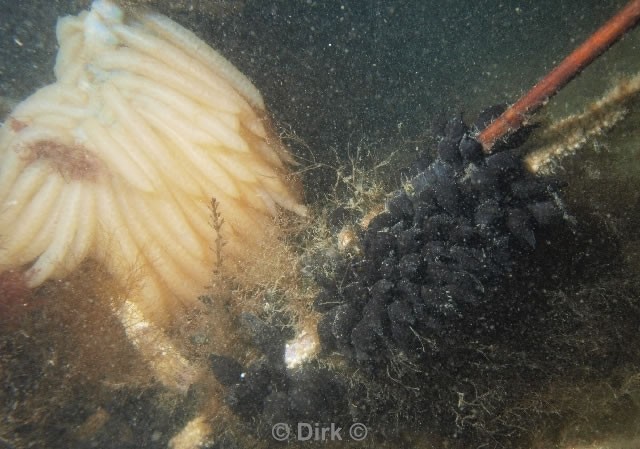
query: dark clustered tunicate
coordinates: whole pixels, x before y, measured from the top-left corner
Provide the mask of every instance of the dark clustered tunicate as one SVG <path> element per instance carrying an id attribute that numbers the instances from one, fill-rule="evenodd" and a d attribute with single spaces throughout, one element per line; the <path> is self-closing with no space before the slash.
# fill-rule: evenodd
<path id="1" fill-rule="evenodd" d="M 436 342 L 436 351 L 441 352 L 457 338 L 454 334 L 442 339 L 441 328 L 464 325 L 472 335 L 493 334 L 500 330 L 500 324 L 491 322 L 490 314 L 480 321 L 469 319 L 486 310 L 488 302 L 517 266 L 538 244 L 536 236 L 547 226 L 569 226 L 559 194 L 562 183 L 538 178 L 523 167 L 522 155 L 514 148 L 487 155 L 460 118 L 454 118 L 445 128 L 447 134 L 439 141 L 437 157 L 426 169 L 409 180 L 406 188 L 390 195 L 386 203 L 386 211 L 375 217 L 363 232 L 362 253 L 340 276 L 341 285 L 358 290 L 359 295 L 346 294 L 339 285 L 332 286 L 333 308 L 319 308 L 325 315 L 319 326 L 325 350 L 338 350 L 370 368 L 386 364 L 403 350 L 414 363 L 429 363 L 433 350 L 424 348 L 424 341 Z M 359 269 L 363 262 L 374 266 L 364 271 Z M 320 297 L 329 295 L 325 288 Z"/>
<path id="2" fill-rule="evenodd" d="M 524 389 L 543 388 L 546 382 L 580 366 L 593 364 L 592 351 L 581 351 L 582 339 L 557 345 L 557 335 L 569 335 L 567 329 L 584 330 L 584 314 L 573 314 L 572 304 L 556 300 L 579 278 L 592 279 L 613 266 L 618 254 L 616 241 L 597 224 L 586 224 L 571 214 L 562 199 L 563 180 L 536 176 L 524 168 L 519 147 L 523 135 L 500 142 L 496 151 L 487 156 L 473 135 L 490 120 L 484 116 L 470 129 L 458 116 L 447 124 L 433 161 L 416 164 L 425 168 L 406 181 L 403 188 L 388 195 L 384 210 L 357 231 L 360 250 L 347 253 L 327 252 L 328 264 L 316 253 L 319 269 L 312 274 L 319 289 L 312 306 L 320 316 L 317 331 L 321 346 L 319 358 L 292 369 L 284 365 L 285 342 L 294 336 L 252 314 L 242 315 L 240 325 L 261 355 L 246 367 L 224 356 L 211 355 L 211 371 L 227 389 L 227 404 L 240 418 L 264 425 L 258 432 L 268 432 L 273 423 L 323 422 L 366 423 L 377 435 L 391 436 L 413 425 L 456 438 L 468 438 L 478 447 L 499 440 L 507 446 L 529 423 L 495 418 L 522 399 Z M 348 211 L 340 209 L 327 218 L 336 231 L 344 222 L 355 222 Z M 602 337 L 616 342 L 619 335 Z"/>
<path id="3" fill-rule="evenodd" d="M 210 368 L 216 379 L 227 388 L 225 402 L 234 413 L 248 422 L 258 419 L 260 425 L 258 429 L 253 428 L 259 435 L 269 431 L 274 424 L 286 423 L 295 429 L 296 423 L 306 421 L 342 422 L 348 423 L 347 404 L 344 400 L 347 386 L 344 379 L 337 373 L 315 363 L 308 364 L 302 369 L 288 369 L 285 365 L 285 339 L 293 338 L 290 333 L 252 314 L 243 314 L 240 321 L 241 328 L 253 341 L 255 348 L 259 350 L 260 356 L 246 366 L 231 357 L 214 354 L 210 355 Z M 341 319 L 336 308 L 331 308 L 337 320 Z"/>
<path id="4" fill-rule="evenodd" d="M 474 134 L 503 109 L 494 107 L 469 129 L 458 116 L 449 122 L 437 147 L 436 158 L 406 182 L 404 188 L 387 196 L 385 211 L 373 218 L 367 227 L 360 230 L 360 253 L 344 255 L 332 281 L 324 278 L 315 309 L 323 315 L 317 328 L 325 356 L 340 354 L 363 379 L 368 388 L 381 393 L 369 402 L 358 397 L 361 390 L 347 396 L 353 418 L 377 422 L 382 429 L 402 412 L 449 434 L 460 436 L 465 427 L 451 410 L 456 410 L 470 384 L 489 390 L 518 375 L 524 383 L 533 384 L 543 377 L 523 354 L 544 359 L 543 343 L 554 322 L 540 292 L 556 287 L 563 276 L 571 277 L 571 264 L 583 243 L 578 242 L 581 231 L 563 203 L 561 193 L 565 185 L 561 180 L 536 176 L 523 167 L 523 154 L 518 147 L 532 127 L 499 143 L 493 153 L 486 155 Z M 478 414 L 471 421 L 478 422 L 484 410 L 458 410 L 459 414 Z M 380 399 L 391 391 L 392 403 Z M 503 406 L 513 392 L 508 392 L 502 399 Z M 555 250 L 559 240 L 564 250 Z"/>

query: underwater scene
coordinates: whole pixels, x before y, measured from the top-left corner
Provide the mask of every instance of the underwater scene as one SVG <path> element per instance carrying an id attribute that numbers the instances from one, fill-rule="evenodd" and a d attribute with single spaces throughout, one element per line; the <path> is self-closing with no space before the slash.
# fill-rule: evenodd
<path id="1" fill-rule="evenodd" d="M 292 447 L 452 449 L 640 449 L 640 126 L 640 0 L 445 0 L 29 0 L 0 2 L 0 449 L 50 448 L 89 449 L 237 449 Z"/>

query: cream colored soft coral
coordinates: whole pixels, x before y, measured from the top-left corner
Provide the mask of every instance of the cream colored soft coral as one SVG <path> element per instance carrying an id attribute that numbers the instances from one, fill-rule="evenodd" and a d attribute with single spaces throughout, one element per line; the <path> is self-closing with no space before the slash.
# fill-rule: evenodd
<path id="1" fill-rule="evenodd" d="M 118 7 L 108 1 L 98 0 L 87 13 L 60 19 L 56 30 L 60 48 L 55 67 L 56 82 L 37 91 L 13 110 L 0 132 L 0 271 L 21 270 L 29 287 L 37 287 L 48 279 L 61 279 L 89 257 L 102 264 L 116 280 L 135 283 L 131 295 L 119 313 L 135 345 L 142 349 L 150 344 L 131 322 L 145 320 L 160 326 L 184 310 L 194 307 L 210 280 L 216 257 L 216 239 L 224 241 L 223 258 L 230 270 L 241 268 L 277 241 L 278 231 L 275 218 L 283 208 L 304 216 L 306 211 L 288 180 L 287 165 L 292 159 L 267 124 L 263 99 L 253 84 L 222 56 L 184 28 L 162 16 L 149 13 L 129 22 Z M 210 222 L 212 197 L 224 222 L 218 237 Z M 187 362 L 177 356 L 178 369 Z M 151 349 L 147 356 L 156 357 Z"/>

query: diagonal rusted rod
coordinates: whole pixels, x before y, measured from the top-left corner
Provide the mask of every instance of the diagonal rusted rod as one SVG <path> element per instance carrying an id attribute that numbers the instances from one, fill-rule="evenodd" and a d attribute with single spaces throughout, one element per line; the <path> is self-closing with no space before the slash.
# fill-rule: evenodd
<path id="1" fill-rule="evenodd" d="M 508 134 L 517 130 L 530 115 L 538 109 L 581 71 L 619 39 L 640 20 L 640 0 L 632 0 L 613 17 L 602 26 L 531 89 L 479 134 L 476 138 L 482 145 L 485 153 L 490 153 L 495 142 Z"/>

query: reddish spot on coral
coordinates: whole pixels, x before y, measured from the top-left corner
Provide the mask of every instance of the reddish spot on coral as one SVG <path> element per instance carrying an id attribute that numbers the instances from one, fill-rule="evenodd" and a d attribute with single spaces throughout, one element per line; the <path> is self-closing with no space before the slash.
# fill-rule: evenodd
<path id="1" fill-rule="evenodd" d="M 29 143 L 23 150 L 23 157 L 30 162 L 34 162 L 37 160 L 45 160 L 51 164 L 65 179 L 84 179 L 95 180 L 103 168 L 101 161 L 92 153 L 82 146 L 74 144 L 69 145 L 52 140 L 40 140 Z"/>
<path id="2" fill-rule="evenodd" d="M 28 126 L 26 122 L 16 119 L 12 117 L 12 118 L 9 119 L 9 125 L 12 130 L 13 131 L 17 133 L 19 132 Z"/>
<path id="3" fill-rule="evenodd" d="M 12 329 L 19 327 L 21 320 L 26 313 L 31 310 L 37 305 L 31 296 L 31 291 L 27 285 L 24 273 L 14 270 L 10 270 L 0 274 L 0 327 Z"/>

